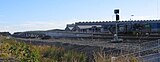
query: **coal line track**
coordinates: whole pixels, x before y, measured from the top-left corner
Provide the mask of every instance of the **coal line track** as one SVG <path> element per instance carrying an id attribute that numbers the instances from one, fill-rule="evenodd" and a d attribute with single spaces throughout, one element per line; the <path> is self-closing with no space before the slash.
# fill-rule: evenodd
<path id="1" fill-rule="evenodd" d="M 105 39 L 110 40 L 114 38 L 113 34 L 101 33 L 64 33 L 67 34 L 71 34 L 73 35 L 69 35 L 63 36 L 64 35 L 60 36 L 53 36 L 53 38 L 71 38 L 72 40 L 72 38 L 76 39 L 80 38 L 87 39 L 103 39 L 107 40 Z M 118 37 L 125 40 L 145 40 L 150 41 L 160 39 L 160 35 L 158 34 L 154 34 L 146 35 L 142 34 L 144 35 L 132 35 L 122 34 L 124 35 L 120 34 L 119 33 Z"/>

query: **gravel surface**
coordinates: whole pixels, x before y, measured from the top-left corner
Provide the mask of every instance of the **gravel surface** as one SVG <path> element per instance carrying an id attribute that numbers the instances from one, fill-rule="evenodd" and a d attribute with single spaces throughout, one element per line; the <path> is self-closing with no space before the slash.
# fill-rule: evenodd
<path id="1" fill-rule="evenodd" d="M 51 43 L 55 42 L 53 43 L 58 42 L 65 44 L 67 44 L 78 45 L 83 46 L 81 45 L 86 46 L 98 47 L 105 48 L 112 48 L 116 50 L 118 49 L 122 49 L 122 50 L 130 52 L 137 51 L 139 49 L 139 45 L 135 43 L 109 43 L 109 39 L 108 41 L 106 40 L 107 41 L 97 40 L 88 40 L 84 39 L 86 40 L 82 39 L 77 40 L 73 39 L 51 39 L 47 40 L 33 39 L 24 39 L 18 38 L 21 40 L 29 41 L 33 41 L 38 42 L 36 41 L 41 42 L 46 42 Z"/>

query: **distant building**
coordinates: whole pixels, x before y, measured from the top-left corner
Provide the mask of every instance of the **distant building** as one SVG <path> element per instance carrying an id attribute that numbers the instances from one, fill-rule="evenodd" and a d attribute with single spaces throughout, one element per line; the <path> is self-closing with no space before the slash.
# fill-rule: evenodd
<path id="1" fill-rule="evenodd" d="M 0 35 L 3 36 L 9 36 L 12 35 L 8 32 L 0 32 Z"/>
<path id="2" fill-rule="evenodd" d="M 65 31 L 72 31 L 75 26 L 75 24 L 67 24 L 67 28 L 66 26 Z"/>
<path id="3" fill-rule="evenodd" d="M 105 21 L 101 22 L 78 22 L 74 24 L 67 24 L 66 28 L 65 29 L 66 31 L 77 32 L 102 32 L 115 33 L 115 28 L 116 24 L 115 26 L 116 21 Z M 119 21 L 118 24 L 118 32 L 124 32 L 122 33 L 129 32 L 138 32 L 136 31 L 140 32 L 138 31 L 145 32 L 160 32 L 160 20 L 137 20 L 133 21 Z"/>

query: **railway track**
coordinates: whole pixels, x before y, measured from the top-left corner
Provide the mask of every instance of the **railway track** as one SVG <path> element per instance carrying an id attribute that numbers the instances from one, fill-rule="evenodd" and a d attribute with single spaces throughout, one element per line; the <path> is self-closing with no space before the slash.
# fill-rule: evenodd
<path id="1" fill-rule="evenodd" d="M 74 33 L 68 32 L 70 33 L 66 32 L 62 32 L 64 33 L 57 33 L 57 35 L 50 35 L 54 38 L 72 38 L 76 39 L 77 38 L 90 39 L 113 39 L 114 38 L 113 34 L 105 33 L 84 33 L 72 32 Z M 120 36 L 118 37 L 124 40 L 150 40 L 148 41 L 160 39 L 160 35 L 158 34 L 143 35 L 139 35 L 135 36 L 137 35 L 133 35 L 125 34 L 126 35 L 122 34 L 117 35 Z M 56 36 L 59 34 L 65 34 L 63 35 Z M 55 32 L 54 34 L 56 34 Z"/>
<path id="2" fill-rule="evenodd" d="M 160 39 L 160 36 L 120 36 L 118 37 L 124 40 L 124 41 L 131 40 L 138 40 L 136 41 L 140 40 L 144 40 L 149 41 L 156 40 Z M 96 35 L 98 36 L 93 35 L 95 36 L 79 36 L 75 37 L 77 36 L 73 37 L 59 37 L 62 38 L 76 38 L 74 39 L 78 38 L 89 39 L 105 39 L 110 40 L 114 38 L 114 36 L 102 36 Z"/>

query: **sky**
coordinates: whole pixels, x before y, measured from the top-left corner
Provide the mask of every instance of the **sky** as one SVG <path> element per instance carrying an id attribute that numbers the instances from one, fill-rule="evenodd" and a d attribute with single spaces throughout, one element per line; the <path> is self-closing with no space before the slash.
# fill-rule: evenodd
<path id="1" fill-rule="evenodd" d="M 120 21 L 123 20 L 131 20 L 129 19 L 135 20 L 156 19 L 160 19 L 160 1 L 156 0 L 0 0 L 0 32 L 8 31 L 12 33 L 14 32 L 27 31 L 41 30 L 60 29 L 65 29 L 66 25 L 67 24 L 71 24 L 76 22 L 89 21 L 113 21 L 115 20 L 114 9 L 119 9 L 120 11 Z M 135 16 L 130 16 L 133 15 Z"/>

